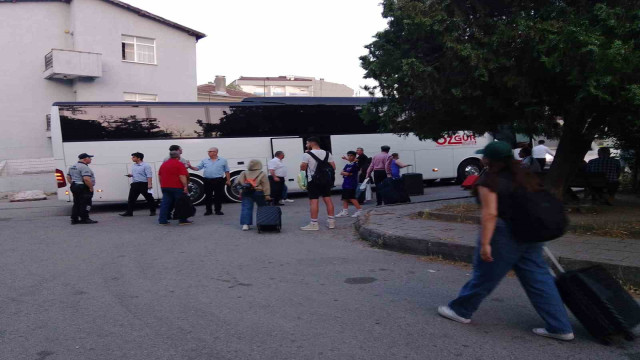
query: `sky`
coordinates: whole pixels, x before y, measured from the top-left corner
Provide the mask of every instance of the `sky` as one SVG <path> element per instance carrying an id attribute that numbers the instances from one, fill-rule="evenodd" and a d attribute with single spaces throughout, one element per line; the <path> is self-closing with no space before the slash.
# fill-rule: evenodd
<path id="1" fill-rule="evenodd" d="M 214 80 L 216 75 L 224 75 L 229 83 L 241 76 L 277 76 L 286 75 L 309 76 L 347 85 L 356 91 L 356 95 L 366 96 L 366 92 L 360 89 L 364 85 L 376 85 L 371 79 L 363 80 L 364 70 L 360 67 L 359 56 L 368 53 L 364 46 L 373 41 L 373 36 L 386 27 L 386 21 L 382 18 L 380 0 L 207 0 L 183 0 L 179 1 L 159 0 L 123 0 L 132 5 L 206 34 L 206 38 L 197 43 L 197 75 L 199 84 Z"/>

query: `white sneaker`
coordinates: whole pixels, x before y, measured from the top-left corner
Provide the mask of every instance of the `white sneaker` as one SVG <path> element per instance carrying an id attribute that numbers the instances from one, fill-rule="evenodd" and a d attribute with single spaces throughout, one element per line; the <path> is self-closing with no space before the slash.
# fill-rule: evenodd
<path id="1" fill-rule="evenodd" d="M 344 209 L 339 213 L 334 216 L 337 217 L 345 217 L 349 216 L 348 211 L 349 210 Z"/>
<path id="2" fill-rule="evenodd" d="M 288 203 L 292 203 L 295 201 L 293 200 L 289 199 L 284 199 L 283 201 Z"/>
<path id="3" fill-rule="evenodd" d="M 285 205 L 284 201 L 282 200 L 281 200 L 277 203 L 280 205 Z"/>
<path id="4" fill-rule="evenodd" d="M 359 210 L 355 212 L 351 217 L 355 218 L 359 217 L 362 213 L 362 212 L 363 211 Z"/>
<path id="5" fill-rule="evenodd" d="M 319 226 L 317 222 L 312 222 L 307 225 L 303 227 L 300 228 L 300 230 L 307 231 L 317 231 L 319 230 Z"/>
<path id="6" fill-rule="evenodd" d="M 243 225 L 242 228 L 243 231 L 248 231 L 249 229 L 249 225 Z"/>
<path id="7" fill-rule="evenodd" d="M 458 315 L 448 306 L 439 306 L 438 309 L 438 314 L 443 317 L 460 323 L 467 324 L 471 322 L 471 320 L 469 319 L 464 318 Z"/>
<path id="8" fill-rule="evenodd" d="M 327 225 L 329 229 L 334 229 L 335 227 L 335 219 L 328 219 L 327 221 Z"/>
<path id="9" fill-rule="evenodd" d="M 550 333 L 544 328 L 535 328 L 531 330 L 533 331 L 533 333 L 540 336 L 551 338 L 564 341 L 570 341 L 574 339 L 575 337 L 573 333 L 559 334 Z"/>

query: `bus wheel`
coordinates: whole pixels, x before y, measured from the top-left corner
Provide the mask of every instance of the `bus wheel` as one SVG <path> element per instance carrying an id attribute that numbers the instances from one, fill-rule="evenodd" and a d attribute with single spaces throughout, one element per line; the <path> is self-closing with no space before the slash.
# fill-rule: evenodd
<path id="1" fill-rule="evenodd" d="M 229 186 L 225 185 L 225 193 L 226 197 L 229 202 L 241 202 L 240 194 L 239 190 L 235 187 L 234 188 L 233 184 L 235 184 L 237 178 L 240 174 L 240 172 L 232 174 L 231 174 L 230 178 L 231 186 Z"/>
<path id="2" fill-rule="evenodd" d="M 456 182 L 461 183 L 470 175 L 479 175 L 482 169 L 482 164 L 480 160 L 476 159 L 466 159 L 458 166 Z"/>
<path id="3" fill-rule="evenodd" d="M 189 178 L 188 190 L 191 199 L 194 205 L 197 205 L 203 202 L 205 196 L 204 189 L 204 182 L 201 177 L 194 176 L 192 173 Z"/>

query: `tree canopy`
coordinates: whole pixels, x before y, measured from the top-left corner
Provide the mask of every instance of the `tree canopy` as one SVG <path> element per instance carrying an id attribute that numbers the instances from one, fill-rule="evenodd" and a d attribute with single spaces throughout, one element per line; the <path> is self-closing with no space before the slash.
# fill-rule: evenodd
<path id="1" fill-rule="evenodd" d="M 609 1 L 439 0 L 383 0 L 383 15 L 388 21 L 388 28 L 376 35 L 361 62 L 367 77 L 377 81 L 382 100 L 368 108 L 367 116 L 376 120 L 384 130 L 400 133 L 415 132 L 419 137 L 435 139 L 450 131 L 467 130 L 482 133 L 493 131 L 501 125 L 511 125 L 524 134 L 534 135 L 561 136 L 558 152 L 548 178 L 553 187 L 564 186 L 564 180 L 574 172 L 595 137 L 609 135 L 613 129 L 624 129 L 626 124 L 636 120 L 640 106 L 640 1 Z M 557 119 L 564 120 L 561 128 Z"/>

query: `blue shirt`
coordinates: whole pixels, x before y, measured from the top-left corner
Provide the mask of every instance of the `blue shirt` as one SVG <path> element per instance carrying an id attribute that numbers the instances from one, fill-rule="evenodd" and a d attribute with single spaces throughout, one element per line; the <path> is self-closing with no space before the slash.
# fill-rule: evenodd
<path id="1" fill-rule="evenodd" d="M 147 183 L 148 179 L 153 177 L 153 173 L 150 165 L 144 162 L 138 163 L 140 164 L 134 163 L 131 169 L 132 178 L 132 182 L 136 183 L 137 182 L 142 182 Z"/>
<path id="2" fill-rule="evenodd" d="M 203 176 L 206 178 L 218 178 L 225 177 L 225 172 L 230 172 L 227 161 L 225 158 L 218 157 L 216 161 L 212 160 L 209 158 L 202 160 L 199 165 L 195 166 L 199 170 L 204 169 Z"/>
<path id="3" fill-rule="evenodd" d="M 392 178 L 396 179 L 400 178 L 400 168 L 397 164 L 395 160 L 396 159 L 392 159 L 391 166 L 391 172 Z"/>
<path id="4" fill-rule="evenodd" d="M 357 162 L 347 163 L 342 171 L 351 174 L 346 176 L 343 175 L 343 180 L 342 189 L 356 189 L 358 182 L 358 174 L 359 168 Z"/>

